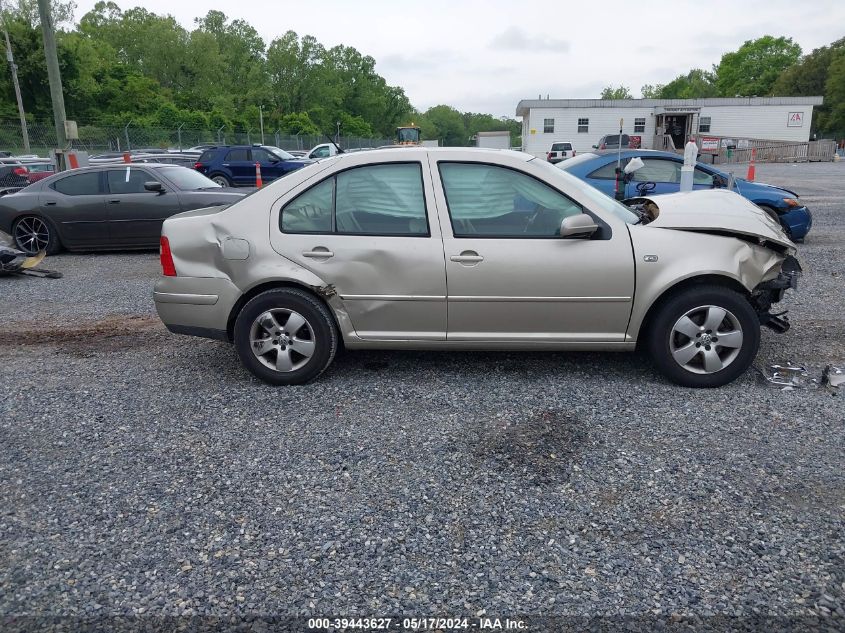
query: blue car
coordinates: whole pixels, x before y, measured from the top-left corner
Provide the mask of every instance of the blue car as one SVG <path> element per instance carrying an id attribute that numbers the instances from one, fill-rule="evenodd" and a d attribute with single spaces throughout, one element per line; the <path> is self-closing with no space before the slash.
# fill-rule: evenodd
<path id="1" fill-rule="evenodd" d="M 314 162 L 313 160 L 297 158 L 278 148 L 256 145 L 223 145 L 204 150 L 194 168 L 215 182 L 225 187 L 256 185 L 256 163 L 260 164 L 262 181 L 267 183 Z"/>
<path id="2" fill-rule="evenodd" d="M 646 194 L 655 195 L 679 191 L 683 157 L 669 152 L 637 149 L 621 151 L 621 163 L 622 169 L 634 156 L 643 159 L 644 166 L 631 174 L 619 185 L 625 187 L 625 197 L 630 198 Z M 736 178 L 734 187 L 739 194 L 776 215 L 787 234 L 793 241 L 800 241 L 807 235 L 812 225 L 812 214 L 800 201 L 796 192 L 774 186 Z M 558 164 L 558 167 L 585 181 L 611 197 L 615 194 L 617 151 L 580 154 Z M 730 176 L 712 166 L 698 163 L 694 171 L 694 190 L 727 187 Z"/>

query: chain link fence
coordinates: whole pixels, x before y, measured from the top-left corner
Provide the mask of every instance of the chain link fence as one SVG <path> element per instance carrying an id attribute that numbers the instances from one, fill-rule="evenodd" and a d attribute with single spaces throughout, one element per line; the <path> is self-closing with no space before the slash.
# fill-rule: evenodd
<path id="1" fill-rule="evenodd" d="M 284 134 L 279 130 L 265 130 L 263 136 L 259 130 L 234 131 L 224 129 L 208 130 L 180 128 L 174 129 L 126 126 L 118 127 L 80 125 L 78 129 L 80 138 L 69 143 L 73 148 L 86 151 L 93 155 L 103 152 L 148 150 L 164 151 L 173 150 L 183 151 L 198 145 L 211 144 L 251 144 L 258 143 L 275 146 L 287 150 L 308 150 L 318 144 L 329 142 L 328 137 L 316 135 L 294 135 Z M 13 155 L 34 154 L 46 157 L 57 145 L 55 130 L 52 124 L 29 124 L 28 129 L 30 148 L 26 152 L 19 122 L 0 122 L 0 150 L 7 151 Z M 341 136 L 337 143 L 344 149 L 363 147 L 370 148 L 391 144 L 393 140 Z"/>

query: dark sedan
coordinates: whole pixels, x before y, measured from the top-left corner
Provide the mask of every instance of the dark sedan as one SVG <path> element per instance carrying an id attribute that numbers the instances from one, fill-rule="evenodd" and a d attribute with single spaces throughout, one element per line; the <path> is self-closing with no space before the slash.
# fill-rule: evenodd
<path id="1" fill-rule="evenodd" d="M 59 173 L 33 184 L 18 192 L 0 198 L 0 230 L 11 234 L 20 250 L 30 254 L 43 250 L 52 255 L 63 248 L 70 250 L 143 249 L 158 247 L 162 222 L 169 216 L 183 211 L 234 203 L 249 193 L 223 188 L 192 169 L 174 165 L 150 164 L 127 164 L 89 167 Z"/>

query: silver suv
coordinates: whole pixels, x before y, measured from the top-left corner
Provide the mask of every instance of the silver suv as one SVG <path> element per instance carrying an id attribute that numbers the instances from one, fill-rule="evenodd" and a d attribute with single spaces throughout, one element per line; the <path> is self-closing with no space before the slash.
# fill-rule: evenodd
<path id="1" fill-rule="evenodd" d="M 341 155 L 307 166 L 232 205 L 182 213 L 165 221 L 161 241 L 162 275 L 153 293 L 159 315 L 171 331 L 232 341 L 244 366 L 267 383 L 296 384 L 315 378 L 328 367 L 340 345 L 348 349 L 507 350 L 632 350 L 639 344 L 649 351 L 658 369 L 678 384 L 699 387 L 724 385 L 745 371 L 757 353 L 762 323 L 784 332 L 789 323 L 769 310 L 797 280 L 794 246 L 768 214 L 735 193 L 716 190 L 639 199 L 630 209 L 545 161 L 518 152 L 472 149 L 407 147 Z"/>

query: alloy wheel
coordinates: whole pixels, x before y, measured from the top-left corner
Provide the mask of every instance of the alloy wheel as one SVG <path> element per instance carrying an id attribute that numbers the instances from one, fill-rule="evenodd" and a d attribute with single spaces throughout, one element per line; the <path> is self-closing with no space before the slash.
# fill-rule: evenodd
<path id="1" fill-rule="evenodd" d="M 691 309 L 678 319 L 672 328 L 670 335 L 670 353 L 675 362 L 686 370 L 698 374 L 711 374 L 722 370 L 733 362 L 738 356 L 743 344 L 743 331 L 738 318 L 731 312 L 721 307 L 712 304 Z"/>
<path id="2" fill-rule="evenodd" d="M 14 230 L 14 237 L 17 247 L 28 254 L 33 255 L 43 250 L 46 250 L 50 240 L 50 230 L 48 225 L 42 219 L 35 217 L 25 217 L 16 224 Z"/>
<path id="3" fill-rule="evenodd" d="M 258 316 L 251 325 L 249 336 L 251 350 L 257 359 L 268 368 L 280 372 L 292 372 L 304 367 L 315 353 L 315 335 L 311 325 L 300 313 L 287 309 L 279 308 L 266 311 Z"/>

